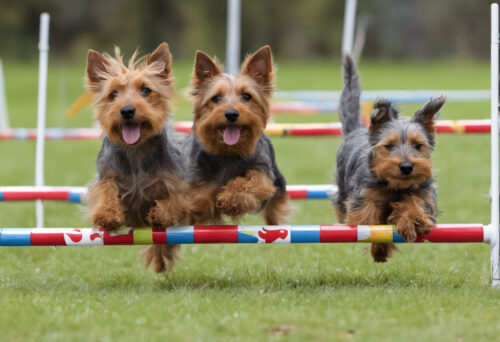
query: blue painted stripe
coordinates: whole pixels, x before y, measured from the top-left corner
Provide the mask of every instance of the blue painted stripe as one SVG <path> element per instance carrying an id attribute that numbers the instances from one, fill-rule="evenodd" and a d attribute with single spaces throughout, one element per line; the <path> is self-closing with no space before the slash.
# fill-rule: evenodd
<path id="1" fill-rule="evenodd" d="M 69 192 L 68 200 L 71 202 L 76 203 L 80 203 L 81 201 L 81 199 L 82 193 L 76 192 Z"/>
<path id="2" fill-rule="evenodd" d="M 291 230 L 291 243 L 320 243 L 320 231 L 317 226 L 294 226 Z"/>
<path id="3" fill-rule="evenodd" d="M 167 229 L 167 244 L 190 244 L 194 243 L 194 236 L 193 232 L 172 232 L 173 229 Z"/>
<path id="4" fill-rule="evenodd" d="M 393 242 L 396 243 L 406 243 L 406 241 L 402 236 L 395 232 L 393 232 Z"/>
<path id="5" fill-rule="evenodd" d="M 3 201 L 4 199 L 4 192 L 0 192 L 0 201 Z"/>
<path id="6" fill-rule="evenodd" d="M 238 243 L 256 243 L 258 242 L 258 238 L 255 236 L 249 234 L 241 233 L 243 232 L 238 232 Z"/>
<path id="7" fill-rule="evenodd" d="M 310 199 L 329 199 L 327 191 L 323 190 L 307 190 L 307 198 Z"/>
<path id="8" fill-rule="evenodd" d="M 0 246 L 31 246 L 31 239 L 30 239 L 32 228 L 10 228 L 8 229 L 2 229 L 0 232 Z"/>

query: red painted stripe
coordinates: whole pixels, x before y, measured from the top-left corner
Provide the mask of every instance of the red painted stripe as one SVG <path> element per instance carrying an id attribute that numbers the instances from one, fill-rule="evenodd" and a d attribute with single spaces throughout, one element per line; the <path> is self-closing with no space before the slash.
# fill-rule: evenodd
<path id="1" fill-rule="evenodd" d="M 337 225 L 333 226 L 327 225 L 320 225 L 320 242 L 357 242 L 357 230 L 356 226 L 346 225 Z"/>
<path id="2" fill-rule="evenodd" d="M 192 133 L 192 129 L 191 127 L 181 126 L 176 126 L 175 128 L 177 132 L 186 133 L 191 134 Z"/>
<path id="3" fill-rule="evenodd" d="M 479 124 L 477 125 L 466 125 L 465 128 L 465 132 L 468 133 L 490 133 L 491 129 L 491 128 L 490 124 Z"/>
<path id="4" fill-rule="evenodd" d="M 306 199 L 308 198 L 308 194 L 307 190 L 287 190 L 287 193 L 291 199 Z"/>
<path id="5" fill-rule="evenodd" d="M 4 194 L 4 200 L 12 201 L 33 200 L 37 199 L 48 200 L 61 200 L 65 201 L 69 200 L 69 191 L 53 191 L 48 192 L 42 191 L 34 191 L 24 192 L 26 191 L 18 192 L 13 192 L 6 191 Z"/>
<path id="6" fill-rule="evenodd" d="M 166 244 L 167 242 L 167 235 L 166 230 L 158 229 L 152 229 L 152 233 L 153 243 L 156 244 Z"/>
<path id="7" fill-rule="evenodd" d="M 427 234 L 418 236 L 417 238 L 417 242 L 429 241 L 435 243 L 444 243 L 449 242 L 453 243 L 468 242 L 483 242 L 484 238 L 484 230 L 482 225 L 448 225 L 450 226 L 442 225 L 438 226 L 440 227 L 435 228 Z"/>
<path id="8" fill-rule="evenodd" d="M 238 225 L 228 225 L 226 226 L 214 225 L 212 226 L 194 226 L 194 243 L 238 243 Z"/>
<path id="9" fill-rule="evenodd" d="M 64 237 L 64 233 L 54 233 L 56 232 L 51 233 L 47 232 L 47 233 L 32 232 L 30 236 L 31 240 L 31 245 L 42 246 L 47 246 L 66 245 L 66 243 Z"/>
<path id="10" fill-rule="evenodd" d="M 319 127 L 315 128 L 291 128 L 287 130 L 287 135 L 294 136 L 332 136 L 342 135 L 342 131 L 341 128 L 332 128 L 334 127 L 322 128 Z"/>
<path id="11" fill-rule="evenodd" d="M 436 132 L 439 133 L 454 133 L 455 131 L 454 127 L 450 125 L 446 124 L 437 124 L 436 127 Z"/>
<path id="12" fill-rule="evenodd" d="M 106 245 L 131 245 L 134 243 L 133 236 L 133 230 L 129 230 L 131 231 L 127 234 L 110 235 L 106 232 L 104 230 L 104 233 L 102 237 L 103 239 L 103 244 Z M 103 228 L 100 228 L 101 231 L 103 231 Z"/>

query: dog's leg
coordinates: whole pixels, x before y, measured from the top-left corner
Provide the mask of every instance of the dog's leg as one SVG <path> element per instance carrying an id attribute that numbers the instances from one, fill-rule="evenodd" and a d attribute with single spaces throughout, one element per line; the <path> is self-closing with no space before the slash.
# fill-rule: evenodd
<path id="1" fill-rule="evenodd" d="M 217 195 L 216 207 L 224 213 L 234 218 L 238 218 L 247 213 L 253 213 L 260 209 L 263 201 L 271 198 L 276 191 L 271 180 L 267 175 L 260 171 L 250 169 L 244 177 L 238 177 L 229 181 L 223 188 L 221 193 Z"/>
<path id="2" fill-rule="evenodd" d="M 115 231 L 125 224 L 125 219 L 124 210 L 119 197 L 119 188 L 115 181 L 111 178 L 106 178 L 93 185 L 89 190 L 87 197 L 89 204 L 89 211 L 91 223 L 94 228 L 102 227 L 109 232 Z"/>
<path id="3" fill-rule="evenodd" d="M 418 235 L 428 233 L 432 228 L 435 222 L 434 222 L 432 217 L 427 216 L 422 206 L 424 205 L 424 201 L 416 196 L 409 196 L 400 201 L 391 203 L 393 210 L 387 221 L 396 225 L 397 232 L 408 242 L 414 242 Z"/>
<path id="4" fill-rule="evenodd" d="M 268 203 L 262 211 L 261 215 L 262 215 L 267 225 L 281 225 L 286 223 L 289 215 L 294 209 L 290 202 L 289 196 L 286 194 L 281 195 L 276 195 L 271 198 Z"/>
<path id="5" fill-rule="evenodd" d="M 190 224 L 216 224 L 220 222 L 221 216 L 215 205 L 217 192 L 217 186 L 206 184 L 201 184 L 201 185 L 193 187 L 189 190 L 189 220 Z"/>
<path id="6" fill-rule="evenodd" d="M 381 224 L 383 221 L 383 212 L 380 204 L 368 199 L 364 199 L 361 203 L 353 208 L 348 208 L 352 205 L 348 205 L 346 220 L 346 224 L 357 225 L 370 225 Z M 396 248 L 396 246 L 392 243 L 372 243 L 371 248 L 371 253 L 372 257 L 375 262 L 386 262 Z"/>

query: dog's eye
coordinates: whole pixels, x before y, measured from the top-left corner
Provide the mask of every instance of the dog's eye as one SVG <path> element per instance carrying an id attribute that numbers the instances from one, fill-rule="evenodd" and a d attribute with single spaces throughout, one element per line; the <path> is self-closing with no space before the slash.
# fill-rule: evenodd
<path id="1" fill-rule="evenodd" d="M 243 93 L 241 97 L 242 97 L 243 101 L 248 101 L 253 97 L 248 93 Z"/>
<path id="2" fill-rule="evenodd" d="M 115 90 L 111 92 L 108 96 L 108 98 L 112 100 L 113 99 L 118 95 L 118 91 Z"/>
<path id="3" fill-rule="evenodd" d="M 393 150 L 391 149 L 395 146 L 392 144 L 386 144 L 385 147 L 387 150 Z"/>
<path id="4" fill-rule="evenodd" d="M 221 101 L 222 97 L 223 96 L 218 95 L 214 95 L 216 96 L 213 96 L 211 100 L 213 101 L 211 102 L 217 103 Z"/>
<path id="5" fill-rule="evenodd" d="M 151 89 L 148 88 L 143 86 L 140 91 L 140 93 L 143 97 L 147 97 L 151 92 Z"/>
<path id="6" fill-rule="evenodd" d="M 414 147 L 416 150 L 420 150 L 422 146 L 423 145 L 419 143 L 415 143 L 414 146 Z"/>

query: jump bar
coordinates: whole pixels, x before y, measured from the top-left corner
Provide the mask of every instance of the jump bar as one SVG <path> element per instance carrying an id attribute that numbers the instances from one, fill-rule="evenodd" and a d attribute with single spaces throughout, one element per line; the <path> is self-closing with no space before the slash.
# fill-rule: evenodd
<path id="1" fill-rule="evenodd" d="M 150 228 L 124 228 L 113 234 L 106 233 L 103 229 L 95 230 L 91 228 L 0 228 L 0 246 L 79 246 L 124 245 L 176 244 L 259 243 L 353 243 L 358 242 L 403 243 L 407 242 L 395 231 L 395 227 L 390 225 L 360 225 L 356 226 L 348 225 L 307 225 L 261 226 L 227 225 L 211 226 L 199 225 L 197 226 L 182 226 L 159 230 Z M 489 243 L 489 227 L 478 224 L 439 224 L 429 233 L 418 237 L 416 242 L 449 243 L 471 243 L 484 242 Z"/>

